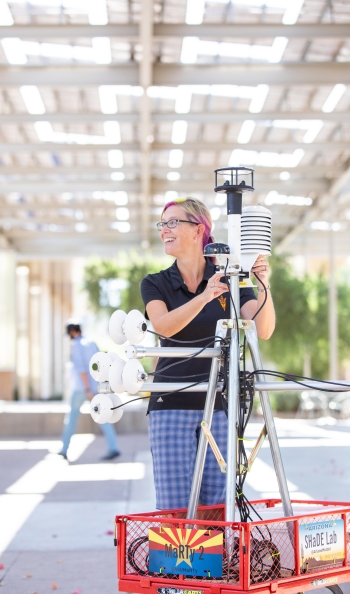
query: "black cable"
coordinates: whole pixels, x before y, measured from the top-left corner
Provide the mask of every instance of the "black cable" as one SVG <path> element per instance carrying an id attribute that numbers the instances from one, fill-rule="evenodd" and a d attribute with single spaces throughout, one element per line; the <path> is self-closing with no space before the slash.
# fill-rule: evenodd
<path id="1" fill-rule="evenodd" d="M 224 394 L 227 393 L 228 385 L 228 362 L 229 350 L 225 348 L 225 352 L 223 366 L 223 371 L 224 372 L 220 373 L 223 377 L 224 384 L 221 393 L 221 401 L 223 409 L 226 415 L 227 418 L 228 416 L 228 404 L 227 397 L 225 398 Z"/>
<path id="2" fill-rule="evenodd" d="M 183 344 L 193 344 L 201 342 L 205 340 L 211 340 L 210 344 L 216 340 L 219 340 L 226 344 L 226 340 L 222 337 L 214 335 L 213 337 L 205 337 L 201 339 L 191 340 L 182 340 L 170 338 L 153 331 L 147 329 L 147 332 L 156 336 L 157 336 L 162 339 L 171 341 L 172 342 Z M 207 348 L 209 347 L 204 347 Z"/>
<path id="3" fill-rule="evenodd" d="M 145 569 L 140 568 L 137 564 L 135 558 L 136 553 L 140 546 L 144 544 L 148 543 L 148 535 L 146 536 L 142 536 L 138 537 L 132 541 L 127 550 L 127 559 L 129 563 L 136 572 L 140 575 L 148 575 L 148 554 L 145 560 Z"/>
<path id="4" fill-rule="evenodd" d="M 165 371 L 165 370 L 177 365 L 182 364 L 187 361 L 189 361 L 192 359 L 196 358 L 197 356 L 208 348 L 210 348 L 210 342 L 209 344 L 205 346 L 197 352 L 192 355 L 189 357 L 183 358 L 179 361 L 177 361 L 159 370 L 161 371 Z M 147 374 L 150 375 L 158 375 L 158 371 L 157 371 Z"/>
<path id="5" fill-rule="evenodd" d="M 227 270 L 229 262 L 229 261 L 228 257 L 227 260 L 224 272 L 224 277 L 226 282 L 228 286 L 229 294 L 230 298 L 230 302 L 232 305 L 235 317 L 236 324 L 237 330 L 237 334 L 238 346 L 239 348 L 239 327 L 238 316 L 235 304 L 231 294 L 230 285 L 230 280 L 228 276 L 227 275 Z"/>
<path id="6" fill-rule="evenodd" d="M 237 432 L 238 442 L 238 463 L 239 473 L 237 477 L 236 490 L 236 503 L 240 513 L 241 521 L 252 521 L 252 518 L 250 514 L 250 507 L 259 517 L 259 515 L 247 499 L 243 492 L 244 484 L 248 468 L 248 459 L 245 448 L 244 441 L 244 435 L 253 407 L 253 396 L 254 396 L 251 385 L 246 380 L 245 374 L 241 375 L 238 414 Z M 248 405 L 247 402 L 247 395 L 248 397 Z"/>
<path id="7" fill-rule="evenodd" d="M 267 292 L 268 290 L 263 282 L 260 278 L 256 273 L 253 273 L 257 280 L 263 285 L 265 292 L 265 296 L 264 300 L 262 304 L 253 317 L 252 320 L 254 320 L 263 308 L 265 306 L 267 299 Z"/>
<path id="8" fill-rule="evenodd" d="M 253 370 L 255 371 L 249 372 L 248 377 L 253 377 L 251 376 L 262 374 L 280 378 L 282 378 L 285 380 L 290 380 L 303 386 L 316 391 L 329 392 L 335 392 L 338 390 L 330 390 L 318 388 L 313 387 L 306 384 L 295 378 L 299 378 L 311 381 L 315 381 L 329 385 L 339 386 L 344 387 L 349 387 L 350 390 L 350 384 L 346 384 L 338 382 L 327 380 L 319 380 L 305 376 L 299 375 L 290 374 L 273 370 Z M 283 382 L 281 382 L 281 389 L 283 389 Z"/>
<path id="9" fill-rule="evenodd" d="M 148 399 L 156 397 L 157 397 L 158 399 L 160 394 L 162 398 L 165 396 L 171 395 L 182 391 L 200 384 L 205 382 L 205 380 L 200 380 L 202 381 L 199 381 L 179 389 L 166 393 L 162 393 L 160 392 L 153 395 L 143 397 L 139 397 L 130 401 L 124 403 L 115 407 L 114 407 L 109 410 L 115 410 L 124 406 L 130 403 L 130 402 L 134 402 L 141 399 Z"/>

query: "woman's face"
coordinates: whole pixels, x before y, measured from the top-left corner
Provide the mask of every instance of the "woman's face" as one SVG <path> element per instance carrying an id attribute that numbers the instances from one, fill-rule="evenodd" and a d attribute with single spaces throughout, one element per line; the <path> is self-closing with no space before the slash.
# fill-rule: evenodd
<path id="1" fill-rule="evenodd" d="M 177 227 L 170 229 L 166 226 L 164 226 L 160 233 L 160 237 L 163 243 L 165 252 L 167 254 L 176 257 L 181 257 L 181 254 L 186 252 L 188 254 L 192 250 L 194 246 L 199 246 L 201 251 L 202 237 L 202 229 L 205 226 L 181 222 L 179 222 Z M 179 205 L 172 205 L 163 213 L 162 220 L 163 222 L 167 222 L 173 219 L 188 220 L 186 211 Z"/>

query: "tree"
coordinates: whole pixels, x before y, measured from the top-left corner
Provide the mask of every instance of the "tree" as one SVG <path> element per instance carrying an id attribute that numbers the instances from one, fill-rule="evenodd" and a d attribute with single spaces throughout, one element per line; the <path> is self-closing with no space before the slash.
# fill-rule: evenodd
<path id="1" fill-rule="evenodd" d="M 90 305 L 93 310 L 97 313 L 101 312 L 109 316 L 117 309 L 123 309 L 127 312 L 133 309 L 145 310 L 140 293 L 140 285 L 142 280 L 147 274 L 158 272 L 166 264 L 164 259 L 151 258 L 147 257 L 142 259 L 136 254 L 123 254 L 118 257 L 118 261 L 112 260 L 103 260 L 95 258 L 90 261 L 85 268 L 84 273 L 84 288 L 87 292 Z M 119 284 L 114 282 L 119 280 Z"/>
<path id="2" fill-rule="evenodd" d="M 278 365 L 279 369 L 293 373 L 301 373 L 303 365 L 303 356 L 305 349 L 305 335 L 307 335 L 310 321 L 308 316 L 307 293 L 305 283 L 294 275 L 290 266 L 284 259 L 274 257 L 271 263 L 272 272 L 270 279 L 270 284 L 276 312 L 276 327 L 272 337 L 267 341 L 260 341 L 261 350 L 264 356 Z"/>
<path id="3" fill-rule="evenodd" d="M 271 262 L 272 268 L 270 283 L 276 311 L 276 329 L 270 340 L 260 342 L 262 352 L 267 358 L 275 363 L 281 371 L 302 374 L 305 357 L 310 357 L 312 376 L 323 379 L 328 377 L 329 363 L 329 350 L 328 281 L 324 274 L 313 275 L 307 275 L 302 279 L 298 278 L 293 272 L 291 267 L 285 259 L 274 257 Z M 350 287 L 341 283 L 338 287 L 339 363 L 343 363 L 350 357 L 350 342 L 348 338 L 350 330 Z"/>

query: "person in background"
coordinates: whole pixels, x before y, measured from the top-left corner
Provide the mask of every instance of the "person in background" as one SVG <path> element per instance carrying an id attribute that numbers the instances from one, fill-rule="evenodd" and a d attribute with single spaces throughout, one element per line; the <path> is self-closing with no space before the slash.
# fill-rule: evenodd
<path id="1" fill-rule="evenodd" d="M 63 443 L 62 448 L 59 454 L 67 460 L 67 453 L 71 438 L 75 431 L 81 407 L 85 399 L 91 400 L 97 392 L 97 383 L 91 376 L 89 372 L 89 363 L 91 358 L 98 350 L 96 344 L 88 340 L 83 336 L 80 324 L 73 321 L 67 324 L 66 330 L 71 339 L 71 356 L 73 381 L 72 390 L 72 394 L 70 400 L 70 410 L 65 416 L 63 432 L 61 438 Z M 106 461 L 111 460 L 119 456 L 120 454 L 116 432 L 112 424 L 108 423 L 100 425 L 106 439 L 108 447 L 108 453 L 101 459 Z"/>

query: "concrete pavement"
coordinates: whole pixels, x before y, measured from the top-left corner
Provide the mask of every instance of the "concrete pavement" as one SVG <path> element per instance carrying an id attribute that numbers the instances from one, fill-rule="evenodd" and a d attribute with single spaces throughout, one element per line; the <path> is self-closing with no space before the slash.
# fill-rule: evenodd
<path id="1" fill-rule="evenodd" d="M 55 454 L 60 445 L 58 439 L 8 439 L 0 441 L 0 562 L 5 566 L 0 571 L 0 594 L 48 594 L 55 590 L 63 594 L 111 594 L 117 591 L 115 552 L 113 544 L 113 523 L 115 514 L 154 510 L 155 505 L 151 462 L 147 434 L 120 435 L 121 457 L 109 463 L 99 462 L 105 451 L 104 437 L 88 434 L 74 435 L 68 463 Z M 350 425 L 348 421 L 337 422 L 321 419 L 312 421 L 275 419 L 287 477 L 292 498 L 350 501 Z M 262 497 L 279 496 L 269 449 L 266 442 L 246 482 L 246 495 L 251 499 Z M 251 422 L 246 433 L 247 439 L 254 439 L 261 429 L 262 423 Z M 341 587 L 346 594 L 350 594 L 350 588 L 348 584 Z M 251 448 L 254 442 L 245 442 Z"/>

